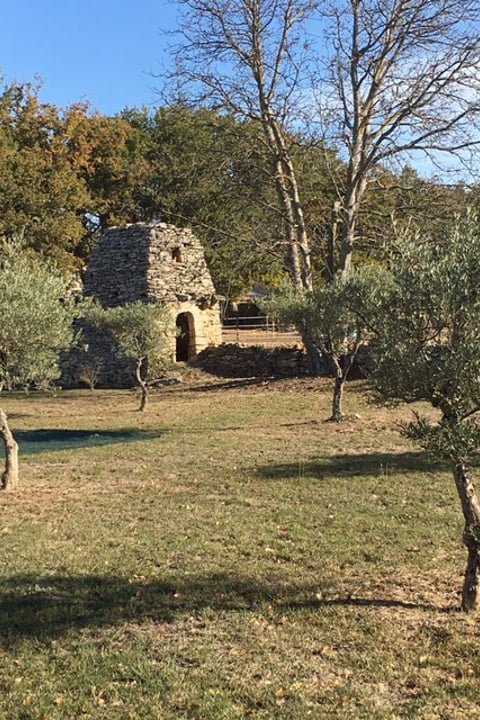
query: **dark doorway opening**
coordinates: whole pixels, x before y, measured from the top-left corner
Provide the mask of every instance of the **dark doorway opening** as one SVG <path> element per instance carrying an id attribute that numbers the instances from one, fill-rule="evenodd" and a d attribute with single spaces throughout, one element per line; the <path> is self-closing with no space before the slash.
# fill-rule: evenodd
<path id="1" fill-rule="evenodd" d="M 178 334 L 176 340 L 176 362 L 187 362 L 195 353 L 194 323 L 192 314 L 187 312 L 185 313 L 181 313 L 177 316 L 176 325 Z"/>

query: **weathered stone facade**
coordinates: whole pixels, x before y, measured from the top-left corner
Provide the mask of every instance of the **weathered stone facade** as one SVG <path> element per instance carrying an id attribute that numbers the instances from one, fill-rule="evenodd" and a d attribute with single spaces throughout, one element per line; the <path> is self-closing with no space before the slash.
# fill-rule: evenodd
<path id="1" fill-rule="evenodd" d="M 192 360 L 206 347 L 220 344 L 222 340 L 219 303 L 205 259 L 201 243 L 190 230 L 163 223 L 139 223 L 109 229 L 99 239 L 93 251 L 84 279 L 84 295 L 94 297 L 105 307 L 114 307 L 141 300 L 145 302 L 158 301 L 170 306 L 177 328 L 177 338 L 172 327 L 171 360 L 183 361 Z M 123 384 L 129 374 L 121 371 L 121 364 L 106 347 L 105 338 L 90 336 L 88 341 L 91 351 L 101 357 L 103 370 L 100 384 Z M 116 367 L 116 377 L 112 378 L 112 365 Z M 105 371 L 110 366 L 108 379 Z"/>

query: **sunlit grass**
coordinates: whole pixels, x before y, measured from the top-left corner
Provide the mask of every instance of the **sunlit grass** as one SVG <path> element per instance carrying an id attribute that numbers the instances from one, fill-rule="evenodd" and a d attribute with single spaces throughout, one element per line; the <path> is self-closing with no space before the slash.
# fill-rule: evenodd
<path id="1" fill-rule="evenodd" d="M 130 392 L 71 392 L 52 397 L 6 397 L 2 399 L 21 444 L 21 478 L 18 492 L 1 496 L 0 717 L 10 720 L 69 720 L 77 718 L 192 720 L 343 718 L 480 718 L 477 698 L 480 666 L 477 648 L 480 632 L 473 619 L 457 612 L 464 560 L 461 544 L 461 518 L 448 468 L 431 462 L 400 438 L 395 422 L 410 410 L 386 411 L 366 404 L 363 385 L 350 386 L 346 401 L 349 421 L 340 425 L 323 422 L 329 413 L 330 391 L 328 381 L 303 381 L 281 383 L 182 385 L 157 391 L 146 414 L 137 413 L 138 399 Z"/>

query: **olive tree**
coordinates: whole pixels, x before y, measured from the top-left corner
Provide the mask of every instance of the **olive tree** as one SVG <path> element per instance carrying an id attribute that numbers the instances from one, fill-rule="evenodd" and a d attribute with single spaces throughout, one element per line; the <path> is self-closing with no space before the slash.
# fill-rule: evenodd
<path id="1" fill-rule="evenodd" d="M 148 380 L 151 373 L 165 365 L 169 348 L 169 339 L 174 335 L 172 317 L 168 308 L 158 303 L 145 303 L 140 300 L 126 305 L 105 309 L 97 305 L 92 305 L 86 313 L 86 322 L 99 331 L 108 333 L 114 343 L 125 357 L 134 362 L 134 369 L 135 379 L 141 393 L 140 411 L 144 411 L 147 407 L 149 395 Z"/>
<path id="2" fill-rule="evenodd" d="M 374 315 L 377 335 L 374 345 L 374 377 L 376 389 L 383 399 L 409 402 L 426 401 L 437 411 L 432 419 L 418 416 L 404 429 L 408 436 L 437 457 L 442 457 L 450 463 L 465 522 L 463 540 L 468 552 L 468 557 L 463 589 L 462 608 L 467 611 L 473 609 L 477 602 L 480 561 L 480 504 L 470 475 L 469 462 L 480 445 L 480 233 L 473 219 L 467 218 L 437 243 L 423 242 L 418 238 L 402 240 L 391 263 L 389 279 L 384 287 L 383 296 L 377 299 Z"/>
<path id="3" fill-rule="evenodd" d="M 343 398 L 346 381 L 361 349 L 366 343 L 371 335 L 369 313 L 358 313 L 358 302 L 371 306 L 378 291 L 378 280 L 383 275 L 377 267 L 366 267 L 353 270 L 347 275 L 339 274 L 330 282 L 318 283 L 314 291 L 299 298 L 290 288 L 283 288 L 272 296 L 265 304 L 269 314 L 276 316 L 283 325 L 294 325 L 300 334 L 309 336 L 319 350 L 324 361 L 323 371 L 334 377 L 331 421 L 340 422 L 344 419 L 343 410 Z"/>
<path id="4" fill-rule="evenodd" d="M 69 347 L 73 339 L 73 322 L 75 307 L 68 299 L 68 283 L 53 267 L 27 251 L 19 240 L 3 241 L 0 246 L 0 388 L 12 389 L 31 385 L 40 386 L 53 382 L 59 375 L 59 352 Z M 0 435 L 5 447 L 6 466 L 1 478 L 1 489 L 7 490 L 14 489 L 18 481 L 18 449 L 17 444 L 9 428 L 6 414 L 0 407 Z"/>

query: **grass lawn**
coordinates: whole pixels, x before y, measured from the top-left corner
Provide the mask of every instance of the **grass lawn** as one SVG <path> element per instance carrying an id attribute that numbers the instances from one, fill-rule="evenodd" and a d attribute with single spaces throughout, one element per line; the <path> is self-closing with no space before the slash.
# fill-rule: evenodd
<path id="1" fill-rule="evenodd" d="M 219 720 L 276 718 L 286 720 L 364 718 L 370 720 L 410 718 L 417 720 L 479 718 L 480 628 L 474 617 L 458 612 L 465 556 L 461 543 L 462 519 L 449 469 L 430 461 L 399 436 L 396 423 L 411 411 L 380 409 L 367 404 L 363 385 L 351 383 L 344 402 L 351 419 L 340 426 L 323 422 L 329 414 L 331 385 L 325 380 L 293 380 L 280 383 L 207 382 L 200 375 L 193 381 L 155 391 L 147 413 L 137 413 L 138 397 L 128 391 L 63 392 L 56 397 L 6 396 L 1 399 L 21 446 L 20 486 L 17 492 L 0 495 L 0 719 L 5 720 Z"/>

